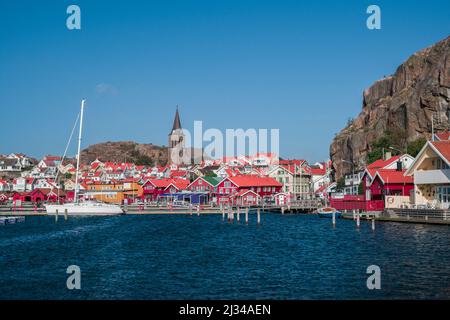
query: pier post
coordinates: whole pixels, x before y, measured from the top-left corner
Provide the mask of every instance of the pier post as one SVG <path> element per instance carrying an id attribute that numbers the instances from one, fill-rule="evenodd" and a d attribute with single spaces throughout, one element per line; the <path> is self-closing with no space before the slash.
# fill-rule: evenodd
<path id="1" fill-rule="evenodd" d="M 64 209 L 64 217 L 65 221 L 67 221 L 68 215 L 68 209 Z"/>
<path id="2" fill-rule="evenodd" d="M 222 205 L 221 211 L 222 209 L 222 221 L 226 220 L 225 219 L 225 210 L 223 206 Z"/>
<path id="3" fill-rule="evenodd" d="M 237 219 L 238 224 L 240 221 L 240 207 L 237 207 L 236 217 Z"/>
<path id="4" fill-rule="evenodd" d="M 58 222 L 58 209 L 56 209 L 55 222 Z"/>
<path id="5" fill-rule="evenodd" d="M 197 208 L 197 216 L 200 216 L 200 203 Z"/>
<path id="6" fill-rule="evenodd" d="M 358 229 L 360 226 L 360 215 L 359 212 L 356 216 L 356 225 Z"/>
<path id="7" fill-rule="evenodd" d="M 257 211 L 257 224 L 259 225 L 261 221 L 260 218 L 260 208 L 258 208 Z"/>
<path id="8" fill-rule="evenodd" d="M 334 228 L 336 224 L 336 216 L 334 211 L 332 214 L 332 222 Z"/>
<path id="9" fill-rule="evenodd" d="M 375 231 L 375 217 L 373 217 L 372 220 L 372 224 L 371 225 L 372 231 Z"/>
<path id="10" fill-rule="evenodd" d="M 189 212 L 192 217 L 193 212 L 192 203 L 189 207 Z"/>
<path id="11" fill-rule="evenodd" d="M 282 215 L 284 215 L 285 211 L 285 207 L 283 206 L 282 205 L 281 210 Z"/>
<path id="12" fill-rule="evenodd" d="M 249 209 L 247 206 L 245 213 L 245 221 L 247 225 L 249 220 L 248 219 Z"/>

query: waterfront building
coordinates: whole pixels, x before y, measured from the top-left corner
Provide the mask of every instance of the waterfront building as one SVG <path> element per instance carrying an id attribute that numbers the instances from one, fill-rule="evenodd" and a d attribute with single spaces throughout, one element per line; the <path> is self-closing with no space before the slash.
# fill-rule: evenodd
<path id="1" fill-rule="evenodd" d="M 391 206 L 393 201 L 400 202 L 405 202 L 409 203 L 409 199 L 414 189 L 414 184 L 412 176 L 406 176 L 403 174 L 407 171 L 400 167 L 397 169 L 380 169 L 376 172 L 375 176 L 369 186 L 363 185 L 363 194 L 369 194 L 371 198 L 365 198 L 366 206 L 366 211 L 383 211 L 386 206 L 386 202 L 387 200 Z"/>
<path id="2" fill-rule="evenodd" d="M 189 180 L 181 179 L 161 178 L 163 179 L 147 179 L 143 184 L 143 198 L 147 201 L 158 201 L 162 195 L 168 193 L 172 194 L 186 190 L 189 184 Z"/>
<path id="3" fill-rule="evenodd" d="M 261 177 L 254 175 L 237 175 L 239 176 L 228 177 L 222 180 L 217 187 L 217 198 L 218 204 L 233 203 L 233 196 L 243 190 L 251 190 L 260 196 L 262 203 L 270 202 L 274 199 L 274 195 L 280 192 L 283 185 L 275 179 L 268 177 Z"/>
<path id="4" fill-rule="evenodd" d="M 331 182 L 331 161 L 327 161 L 329 162 L 318 162 L 311 166 L 311 178 L 312 188 L 315 193 L 320 189 L 327 185 Z"/>
<path id="5" fill-rule="evenodd" d="M 364 176 L 364 171 L 358 171 L 358 172 L 347 174 L 344 177 L 344 184 L 343 193 L 346 195 L 357 195 L 358 193 L 359 185 L 361 184 L 363 176 Z"/>
<path id="6" fill-rule="evenodd" d="M 90 199 L 94 199 L 103 202 L 116 204 L 129 203 L 133 203 L 137 199 L 141 199 L 143 196 L 143 189 L 136 179 L 130 179 L 122 181 L 102 182 L 92 182 L 85 185 L 86 190 L 83 193 L 84 197 Z"/>
<path id="7" fill-rule="evenodd" d="M 312 172 L 310 167 L 305 160 L 280 160 L 279 165 L 275 165 L 268 173 L 267 176 L 275 179 L 284 186 L 283 187 L 282 191 L 290 194 L 291 198 L 294 200 L 299 200 L 310 199 L 313 197 L 312 192 Z"/>
<path id="8" fill-rule="evenodd" d="M 415 206 L 425 206 L 446 209 L 450 208 L 450 140 L 443 140 L 439 141 L 428 141 L 421 150 L 412 164 L 405 174 L 410 177 L 414 177 L 414 192 L 412 202 Z"/>

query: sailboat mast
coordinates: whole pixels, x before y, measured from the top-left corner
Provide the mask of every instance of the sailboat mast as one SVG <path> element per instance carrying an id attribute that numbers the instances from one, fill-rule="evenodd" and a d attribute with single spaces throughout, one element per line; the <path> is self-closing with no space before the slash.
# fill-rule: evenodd
<path id="1" fill-rule="evenodd" d="M 80 123 L 78 143 L 77 159 L 76 172 L 75 188 L 74 197 L 74 203 L 78 203 L 79 182 L 79 172 L 80 158 L 81 148 L 82 132 L 83 120 L 84 106 L 85 100 L 84 98 L 81 102 Z"/>

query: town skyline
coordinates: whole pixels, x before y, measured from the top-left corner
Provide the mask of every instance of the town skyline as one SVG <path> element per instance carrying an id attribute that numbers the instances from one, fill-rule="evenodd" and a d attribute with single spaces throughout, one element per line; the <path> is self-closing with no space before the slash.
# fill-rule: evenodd
<path id="1" fill-rule="evenodd" d="M 0 55 L 2 108 L 8 117 L 0 128 L 0 154 L 19 152 L 39 158 L 46 154 L 62 154 L 77 113 L 80 99 L 87 97 L 86 126 L 83 147 L 107 141 L 130 141 L 167 145 L 167 133 L 176 105 L 180 106 L 185 128 L 190 130 L 195 120 L 202 120 L 207 127 L 221 129 L 280 128 L 280 155 L 285 158 L 305 158 L 311 163 L 329 158 L 329 146 L 335 134 L 343 128 L 349 118 L 356 117 L 361 110 L 363 91 L 376 81 L 395 72 L 396 67 L 413 53 L 443 39 L 448 33 L 448 18 L 444 9 L 437 11 L 425 6 L 410 6 L 405 11 L 406 3 L 381 1 L 379 5 L 383 10 L 383 28 L 373 32 L 365 27 L 366 4 L 327 4 L 333 9 L 323 13 L 322 4 L 297 4 L 288 2 L 283 8 L 268 2 L 236 2 L 211 4 L 201 1 L 188 6 L 176 1 L 170 4 L 142 3 L 134 8 L 124 7 L 125 3 L 117 3 L 104 15 L 105 2 L 92 3 L 80 1 L 83 22 L 81 30 L 69 31 L 65 26 L 66 4 L 53 5 L 30 3 L 24 11 L 18 3 L 3 3 L 0 33 L 4 42 Z M 321 32 L 325 27 L 331 33 L 325 37 Z M 340 60 L 331 59 L 330 51 Z M 442 9 L 450 4 L 441 2 Z M 76 154 L 73 146 L 69 154 Z"/>

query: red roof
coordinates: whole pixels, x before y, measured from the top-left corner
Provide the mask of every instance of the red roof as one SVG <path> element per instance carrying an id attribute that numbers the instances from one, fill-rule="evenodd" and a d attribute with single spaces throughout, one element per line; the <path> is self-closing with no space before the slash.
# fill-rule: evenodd
<path id="1" fill-rule="evenodd" d="M 274 179 L 269 177 L 262 177 L 255 175 L 239 175 L 237 176 L 229 177 L 228 179 L 232 182 L 239 187 L 273 187 L 273 186 L 277 187 L 281 187 L 283 185 Z"/>
<path id="2" fill-rule="evenodd" d="M 311 171 L 312 175 L 317 175 L 322 176 L 326 174 L 326 168 L 324 167 L 322 168 L 311 168 Z"/>
<path id="3" fill-rule="evenodd" d="M 444 141 L 435 141 L 431 142 L 432 144 L 445 159 L 449 162 L 450 162 L 450 141 L 448 140 Z"/>
<path id="4" fill-rule="evenodd" d="M 441 141 L 450 140 L 450 133 L 447 129 L 445 132 L 440 133 L 436 133 L 435 136 Z"/>
<path id="5" fill-rule="evenodd" d="M 165 178 L 161 179 L 152 179 L 146 180 L 153 184 L 156 188 L 166 188 L 170 185 L 173 184 L 177 189 L 182 190 L 186 189 L 190 182 L 189 180 L 176 178 Z"/>
<path id="6" fill-rule="evenodd" d="M 400 159 L 400 155 L 399 155 L 391 157 L 387 160 L 381 159 L 377 160 L 371 164 L 367 166 L 367 169 L 380 169 L 385 167 Z"/>
<path id="7" fill-rule="evenodd" d="M 280 160 L 279 163 L 281 165 L 295 165 L 299 166 L 305 162 L 307 160 L 293 159 L 288 159 L 286 160 Z"/>
<path id="8" fill-rule="evenodd" d="M 187 175 L 187 171 L 183 170 L 174 170 L 170 172 L 170 176 L 173 177 L 182 177 Z"/>
<path id="9" fill-rule="evenodd" d="M 414 180 L 413 176 L 404 176 L 405 171 L 407 170 L 401 170 L 401 171 L 393 169 L 381 169 L 377 171 L 377 175 L 380 177 L 384 184 L 413 184 Z"/>
<path id="10" fill-rule="evenodd" d="M 247 189 L 243 189 L 233 195 L 233 197 L 238 197 L 243 196 L 248 193 L 252 193 L 258 197 L 261 197 L 258 194 L 251 190 Z"/>

